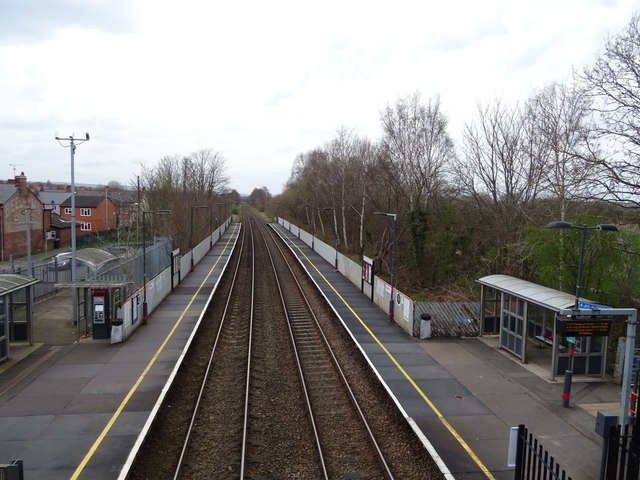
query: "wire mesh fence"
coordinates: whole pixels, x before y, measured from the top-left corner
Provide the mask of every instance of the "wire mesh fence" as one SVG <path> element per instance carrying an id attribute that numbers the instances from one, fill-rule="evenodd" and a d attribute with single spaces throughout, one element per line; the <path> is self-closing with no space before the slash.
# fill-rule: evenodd
<path id="1" fill-rule="evenodd" d="M 152 278 L 171 265 L 171 240 L 165 237 L 157 237 L 148 242 L 143 250 L 141 245 L 128 246 L 114 245 L 103 247 L 115 255 L 115 260 L 94 269 L 84 261 L 78 259 L 76 263 L 76 281 L 112 281 L 127 282 L 134 289 L 142 286 L 146 269 L 146 278 Z M 72 270 L 70 261 L 63 261 L 53 258 L 40 263 L 34 263 L 29 270 L 25 264 L 8 265 L 0 268 L 0 273 L 11 273 L 31 276 L 39 281 L 33 288 L 35 300 L 56 291 L 56 284 L 72 282 Z"/>

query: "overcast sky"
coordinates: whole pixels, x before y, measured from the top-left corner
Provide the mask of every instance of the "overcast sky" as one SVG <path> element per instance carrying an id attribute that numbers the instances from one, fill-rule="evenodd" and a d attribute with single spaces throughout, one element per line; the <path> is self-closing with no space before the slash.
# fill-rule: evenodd
<path id="1" fill-rule="evenodd" d="M 303 1 L 109 0 L 0 0 L 0 178 L 7 179 L 22 171 L 33 181 L 70 182 L 69 150 L 61 147 L 53 137 L 90 134 L 92 140 L 76 148 L 75 183 L 105 184 L 113 180 L 129 186 L 144 165 L 151 167 L 164 155 L 187 154 L 206 147 L 224 153 L 231 187 L 244 194 L 265 185 L 273 195 L 281 192 L 296 155 L 326 144 L 343 125 L 372 140 L 380 138 L 379 110 L 418 90 L 425 100 L 438 94 L 455 138 L 473 115 L 477 104 L 499 96 L 521 100 L 548 82 L 569 80 L 572 70 L 591 64 L 609 35 L 617 35 L 627 26 L 638 4 L 630 0 L 557 0 L 339 1 L 307 2 Z"/>

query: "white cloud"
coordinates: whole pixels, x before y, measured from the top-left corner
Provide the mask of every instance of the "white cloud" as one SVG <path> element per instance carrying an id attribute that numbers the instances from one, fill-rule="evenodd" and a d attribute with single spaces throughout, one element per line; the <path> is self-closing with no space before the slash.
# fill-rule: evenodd
<path id="1" fill-rule="evenodd" d="M 83 183 L 130 182 L 140 170 L 140 162 L 151 165 L 163 156 L 209 148 L 225 153 L 232 187 L 246 194 L 256 187 L 267 186 L 272 193 L 278 193 L 287 179 L 295 156 L 330 141 L 338 127 L 345 126 L 374 139 L 379 136 L 379 109 L 417 90 L 426 98 L 438 94 L 455 130 L 472 117 L 477 102 L 500 96 L 523 98 L 546 82 L 567 80 L 573 70 L 591 62 L 607 35 L 619 33 L 630 21 L 634 6 L 630 0 L 613 3 L 572 0 L 558 3 L 550 0 L 477 2 L 461 0 L 430 5 L 424 2 L 339 2 L 332 0 L 318 4 L 282 0 L 273 2 L 139 1 L 102 1 L 55 0 L 29 17 L 37 9 L 29 2 L 12 0 L 4 3 L 0 23 L 0 126 L 0 177 L 12 177 L 11 164 L 20 164 L 30 180 L 67 181 L 69 152 L 59 149 L 52 136 L 91 133 L 92 140 L 78 148 L 76 180 Z"/>

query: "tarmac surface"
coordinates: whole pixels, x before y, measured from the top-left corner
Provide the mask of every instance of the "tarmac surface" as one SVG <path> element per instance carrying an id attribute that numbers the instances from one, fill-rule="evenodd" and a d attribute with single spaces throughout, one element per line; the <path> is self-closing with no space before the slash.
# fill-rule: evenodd
<path id="1" fill-rule="evenodd" d="M 594 432 L 597 409 L 620 413 L 620 386 L 608 381 L 574 381 L 571 408 L 561 407 L 562 379 L 550 383 L 544 364 L 521 364 L 515 357 L 497 348 L 497 337 L 412 339 L 332 266 L 287 231 L 277 226 L 364 353 L 393 398 L 439 461 L 448 478 L 469 479 L 513 479 L 513 469 L 507 466 L 509 428 L 523 423 L 574 480 L 598 479 L 603 440 Z M 202 312 L 207 305 L 230 251 L 235 224 L 151 316 L 148 325 L 142 326 L 124 343 L 112 345 L 106 341 L 84 338 L 77 342 L 76 328 L 71 321 L 70 295 L 65 291 L 37 302 L 34 311 L 34 345 L 12 345 L 10 360 L 0 364 L 0 464 L 18 457 L 24 461 L 25 479 L 45 478 L 50 479 L 74 478 L 103 479 L 124 478 L 132 453 L 137 448 Z"/>

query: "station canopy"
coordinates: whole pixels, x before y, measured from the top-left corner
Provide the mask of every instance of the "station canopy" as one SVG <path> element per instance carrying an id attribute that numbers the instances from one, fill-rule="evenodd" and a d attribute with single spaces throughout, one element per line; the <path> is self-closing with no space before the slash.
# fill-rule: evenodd
<path id="1" fill-rule="evenodd" d="M 111 261 L 116 260 L 117 257 L 110 253 L 106 251 L 100 249 L 92 248 L 84 248 L 76 251 L 76 258 L 84 262 L 91 268 L 95 270 L 99 269 L 106 264 Z"/>
<path id="2" fill-rule="evenodd" d="M 483 277 L 477 280 L 478 283 L 497 290 L 511 294 L 535 304 L 554 311 L 558 311 L 562 309 L 571 308 L 575 305 L 575 296 L 567 293 L 556 290 L 514 277 L 500 274 L 496 274 Z M 582 298 L 580 300 L 584 302 L 591 302 Z"/>
<path id="3" fill-rule="evenodd" d="M 7 295 L 14 292 L 31 285 L 35 284 L 39 282 L 39 280 L 28 276 L 16 274 L 0 274 L 0 296 Z"/>

